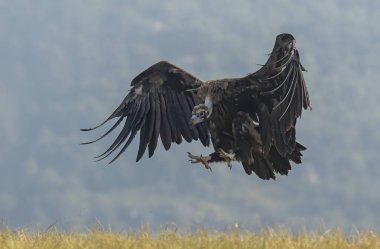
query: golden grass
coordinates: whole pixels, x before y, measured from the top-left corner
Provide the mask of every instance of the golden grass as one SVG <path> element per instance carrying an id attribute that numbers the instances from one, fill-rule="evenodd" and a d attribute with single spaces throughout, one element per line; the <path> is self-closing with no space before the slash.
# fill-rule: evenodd
<path id="1" fill-rule="evenodd" d="M 66 248 L 64 249 L 94 248 L 117 249 L 115 248 L 148 249 L 175 249 L 186 248 L 193 249 L 200 248 L 204 249 L 208 248 L 217 249 L 235 249 L 240 248 L 253 249 L 257 248 L 264 249 L 282 248 L 287 249 L 322 249 L 339 248 L 343 249 L 354 248 L 364 248 L 373 249 L 380 248 L 380 236 L 372 232 L 364 232 L 348 237 L 338 230 L 321 233 L 309 233 L 305 232 L 297 235 L 293 235 L 285 231 L 268 229 L 258 233 L 253 233 L 234 231 L 230 233 L 210 232 L 205 230 L 189 234 L 183 234 L 172 231 L 161 232 L 156 234 L 143 230 L 138 232 L 122 233 L 114 233 L 102 231 L 91 231 L 87 233 L 65 233 L 57 231 L 41 232 L 36 232 L 32 233 L 24 230 L 12 231 L 4 231 L 0 232 L 0 248 L 22 248 L 53 249 Z"/>

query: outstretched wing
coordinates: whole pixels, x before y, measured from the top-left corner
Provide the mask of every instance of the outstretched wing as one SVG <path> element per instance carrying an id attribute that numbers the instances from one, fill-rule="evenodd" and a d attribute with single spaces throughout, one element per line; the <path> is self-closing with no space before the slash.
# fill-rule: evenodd
<path id="1" fill-rule="evenodd" d="M 96 157 L 101 160 L 107 157 L 122 145 L 122 147 L 118 154 L 112 159 L 111 163 L 119 157 L 127 148 L 134 138 L 138 131 L 140 131 L 140 142 L 136 162 L 140 160 L 148 147 L 149 158 L 153 155 L 157 145 L 159 136 L 164 147 L 167 151 L 173 142 L 180 144 L 182 141 L 182 137 L 188 142 L 199 139 L 205 147 L 209 145 L 209 136 L 207 128 L 205 124 L 199 124 L 191 128 L 189 124 L 193 107 L 202 101 L 191 91 L 186 91 L 200 86 L 202 82 L 190 74 L 166 61 L 162 61 L 153 65 L 134 78 L 131 83 L 132 88 L 117 109 L 101 124 L 93 128 L 87 129 L 82 129 L 82 131 L 94 130 L 113 118 L 118 118 L 117 122 L 102 136 L 93 141 L 82 144 L 87 144 L 95 142 L 106 136 L 119 125 L 125 119 L 124 126 L 115 140 L 107 150 L 102 154 Z"/>
<path id="2" fill-rule="evenodd" d="M 308 92 L 302 71 L 306 71 L 300 62 L 299 53 L 295 46 L 295 40 L 293 36 L 289 34 L 281 34 L 276 37 L 276 42 L 267 62 L 256 72 L 237 80 L 234 87 L 238 88 L 237 94 L 249 94 L 252 101 L 258 110 L 258 114 L 260 119 L 260 128 L 264 152 L 268 153 L 273 142 L 281 155 L 285 156 L 291 154 L 296 146 L 295 137 L 295 126 L 297 118 L 301 116 L 303 109 L 311 108 Z"/>
<path id="3" fill-rule="evenodd" d="M 248 76 L 251 79 L 259 81 L 262 89 L 259 95 L 273 102 L 270 106 L 271 111 L 275 117 L 281 124 L 282 131 L 286 130 L 293 125 L 294 120 L 301 116 L 302 112 L 302 108 L 306 109 L 311 107 L 308 92 L 302 71 L 306 71 L 300 61 L 299 53 L 295 46 L 295 40 L 293 36 L 289 34 L 282 34 L 277 36 L 275 45 L 266 64 L 258 71 Z"/>

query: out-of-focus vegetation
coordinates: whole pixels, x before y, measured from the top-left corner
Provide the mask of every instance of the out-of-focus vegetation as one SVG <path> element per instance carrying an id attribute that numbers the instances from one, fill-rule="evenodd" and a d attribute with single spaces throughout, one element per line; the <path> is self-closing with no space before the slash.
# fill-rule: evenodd
<path id="1" fill-rule="evenodd" d="M 246 229 L 282 224 L 291 227 L 341 226 L 345 231 L 354 226 L 379 232 L 380 146 L 379 77 L 380 65 L 377 51 L 380 51 L 380 1 L 290 1 L 286 0 L 258 1 L 160 1 L 137 0 L 123 1 L 54 1 L 0 0 L 0 221 L 11 228 L 40 226 L 45 227 L 56 221 L 63 229 L 84 229 L 90 226 L 95 218 L 118 229 L 135 228 L 146 222 L 155 227 L 173 222 L 181 226 L 219 228 L 237 221 Z M 254 176 L 247 176 L 239 164 L 235 164 L 230 172 L 224 165 L 214 165 L 212 173 L 188 163 L 185 151 L 205 154 L 210 151 L 196 143 L 173 146 L 170 151 L 164 152 L 161 145 L 154 157 L 135 163 L 137 138 L 132 147 L 110 167 L 105 167 L 107 162 L 94 163 L 91 157 L 104 151 L 115 136 L 110 136 L 99 143 L 81 148 L 78 143 L 96 138 L 102 131 L 91 133 L 80 133 L 78 129 L 96 125 L 105 119 L 127 94 L 132 78 L 158 60 L 168 60 L 202 79 L 240 77 L 258 69 L 257 63 L 264 63 L 267 58 L 265 54 L 271 51 L 276 34 L 290 31 L 295 36 L 303 64 L 308 71 L 305 75 L 309 89 L 313 110 L 304 114 L 297 124 L 297 140 L 306 146 L 302 165 L 294 167 L 288 176 L 279 176 L 276 181 L 263 181 Z"/>
<path id="2" fill-rule="evenodd" d="M 347 236 L 343 233 L 339 231 L 332 231 L 308 233 L 304 232 L 296 235 L 286 231 L 268 229 L 258 233 L 252 233 L 235 231 L 231 233 L 212 232 L 205 230 L 194 233 L 184 234 L 176 232 L 161 232 L 157 234 L 153 234 L 148 231 L 144 231 L 124 233 L 114 233 L 110 232 L 94 231 L 86 233 L 62 233 L 57 231 L 53 232 L 36 232 L 32 234 L 27 231 L 19 230 L 14 232 L 4 231 L 0 234 L 0 247 L 12 249 L 21 248 L 34 248 L 47 249 L 53 248 L 57 249 L 62 248 L 105 248 L 109 249 L 118 248 L 136 248 L 140 249 L 157 248 L 169 248 L 173 249 L 188 248 L 194 249 L 199 248 L 226 249 L 234 248 L 238 249 L 242 248 L 251 249 L 259 248 L 264 249 L 284 248 L 291 249 L 303 249 L 307 248 L 314 249 L 340 249 L 369 248 L 373 249 L 380 248 L 380 236 L 372 232 L 365 232 L 351 236 Z"/>

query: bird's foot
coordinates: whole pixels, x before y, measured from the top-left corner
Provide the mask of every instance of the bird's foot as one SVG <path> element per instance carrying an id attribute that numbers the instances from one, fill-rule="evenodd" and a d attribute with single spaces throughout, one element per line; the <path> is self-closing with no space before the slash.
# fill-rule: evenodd
<path id="1" fill-rule="evenodd" d="M 211 159 L 211 157 L 210 156 L 204 157 L 202 155 L 198 156 L 196 156 L 190 153 L 190 152 L 186 152 L 188 153 L 188 157 L 191 158 L 188 160 L 192 163 L 202 163 L 206 169 L 210 170 L 211 172 L 212 170 L 210 166 L 209 167 L 209 162 Z"/>
<path id="2" fill-rule="evenodd" d="M 228 153 L 223 150 L 224 149 L 219 149 L 219 151 L 218 151 L 221 158 L 222 158 L 226 161 L 227 165 L 231 170 L 232 167 L 232 161 L 236 160 L 235 155 L 235 153 Z"/>

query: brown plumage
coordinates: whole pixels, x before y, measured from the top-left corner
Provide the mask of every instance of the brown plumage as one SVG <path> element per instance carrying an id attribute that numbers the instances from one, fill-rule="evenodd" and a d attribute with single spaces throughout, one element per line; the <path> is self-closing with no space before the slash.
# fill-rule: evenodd
<path id="1" fill-rule="evenodd" d="M 132 80 L 130 91 L 117 109 L 99 126 L 89 129 L 82 129 L 86 131 L 95 129 L 114 118 L 119 118 L 112 128 L 97 140 L 83 144 L 93 143 L 106 136 L 125 119 L 124 127 L 110 147 L 102 154 L 96 157 L 100 160 L 107 157 L 121 146 L 120 150 L 110 163 L 117 159 L 128 147 L 138 132 L 140 132 L 140 142 L 136 160 L 140 160 L 147 148 L 149 157 L 153 156 L 159 137 L 165 149 L 169 149 L 172 143 L 180 144 L 184 138 L 187 142 L 199 139 L 204 146 L 208 146 L 210 137 L 215 151 L 208 156 L 194 156 L 189 153 L 190 160 L 194 163 L 202 163 L 206 168 L 210 168 L 209 164 L 215 162 L 226 162 L 229 167 L 232 161 L 237 161 L 241 162 L 247 174 L 254 172 L 262 179 L 275 179 L 275 173 L 286 174 L 291 168 L 289 160 L 301 164 L 301 152 L 305 147 L 295 141 L 295 127 L 297 118 L 301 116 L 302 110 L 310 107 L 310 102 L 302 71 L 305 71 L 301 64 L 298 52 L 295 46 L 295 40 L 291 34 L 279 34 L 277 38 L 272 52 L 267 62 L 256 72 L 241 78 L 214 80 L 203 82 L 185 71 L 165 61 L 158 62 L 141 73 Z"/>

